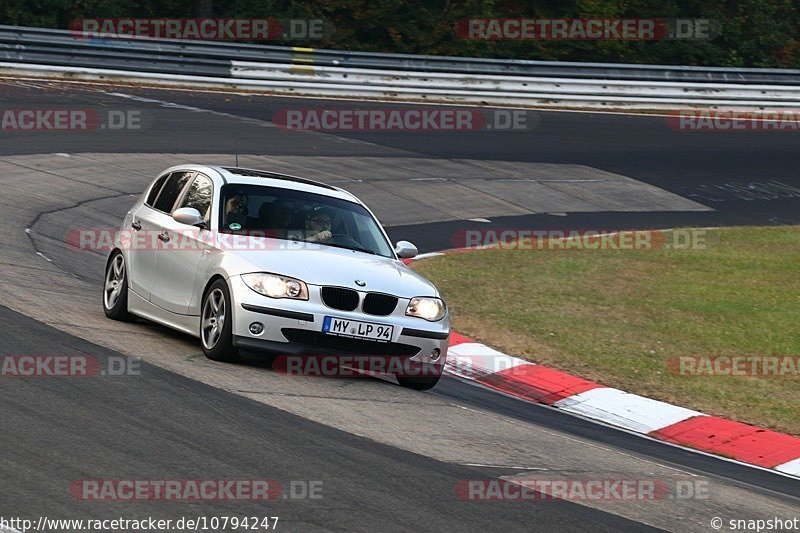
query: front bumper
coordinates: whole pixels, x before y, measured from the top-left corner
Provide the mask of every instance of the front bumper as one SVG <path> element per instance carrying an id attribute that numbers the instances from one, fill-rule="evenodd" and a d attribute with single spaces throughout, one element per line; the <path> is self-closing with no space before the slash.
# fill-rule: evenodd
<path id="1" fill-rule="evenodd" d="M 334 354 L 392 356 L 406 357 L 415 362 L 445 365 L 450 331 L 449 315 L 437 323 L 404 315 L 409 300 L 400 298 L 394 312 L 386 316 L 375 316 L 356 311 L 349 312 L 330 308 L 322 302 L 319 286 L 309 285 L 309 300 L 273 299 L 254 292 L 243 282 L 240 276 L 233 276 L 228 280 L 231 289 L 234 344 L 241 347 L 289 355 L 325 355 Z M 333 336 L 322 332 L 323 321 L 326 316 L 395 326 L 391 340 L 387 342 L 372 341 Z M 254 335 L 250 330 L 250 325 L 257 322 L 263 325 L 263 332 Z"/>

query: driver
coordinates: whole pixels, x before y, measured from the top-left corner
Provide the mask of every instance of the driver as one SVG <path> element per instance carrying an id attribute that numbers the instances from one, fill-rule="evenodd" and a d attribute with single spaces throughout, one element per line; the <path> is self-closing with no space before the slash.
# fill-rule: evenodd
<path id="1" fill-rule="evenodd" d="M 332 221 L 332 216 L 329 210 L 322 208 L 317 208 L 308 215 L 305 220 L 305 231 L 289 231 L 289 238 L 295 240 L 302 240 L 308 242 L 324 243 L 330 239 L 332 235 L 331 231 Z"/>

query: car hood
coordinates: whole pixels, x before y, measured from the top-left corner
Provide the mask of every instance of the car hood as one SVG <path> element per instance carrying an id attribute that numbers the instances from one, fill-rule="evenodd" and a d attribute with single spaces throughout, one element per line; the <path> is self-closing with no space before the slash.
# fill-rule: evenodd
<path id="1" fill-rule="evenodd" d="M 417 296 L 440 296 L 432 283 L 404 265 L 401 261 L 350 250 L 326 246 L 314 246 L 314 249 L 274 249 L 225 252 L 224 268 L 231 276 L 254 272 L 269 272 L 297 278 L 311 285 L 326 285 L 352 288 L 356 290 L 391 294 L 406 298 Z M 355 283 L 357 279 L 367 284 L 362 287 Z"/>

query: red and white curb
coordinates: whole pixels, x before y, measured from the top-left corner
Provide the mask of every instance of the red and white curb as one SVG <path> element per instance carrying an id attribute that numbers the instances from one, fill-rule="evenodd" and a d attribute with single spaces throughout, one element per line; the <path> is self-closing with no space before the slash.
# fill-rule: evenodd
<path id="1" fill-rule="evenodd" d="M 766 429 L 725 419 L 608 387 L 518 358 L 509 356 L 454 332 L 451 337 L 446 366 L 446 373 L 519 398 L 551 406 L 566 412 L 660 440 L 710 453 L 752 465 L 775 470 L 788 475 L 800 477 L 800 438 Z"/>

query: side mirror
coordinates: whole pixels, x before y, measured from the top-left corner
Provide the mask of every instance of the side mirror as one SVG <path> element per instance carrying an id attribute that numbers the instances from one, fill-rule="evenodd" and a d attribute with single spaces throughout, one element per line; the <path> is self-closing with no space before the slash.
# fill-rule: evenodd
<path id="1" fill-rule="evenodd" d="M 395 251 L 399 258 L 404 259 L 409 259 L 417 256 L 418 250 L 416 246 L 410 242 L 406 241 L 398 241 L 395 246 Z"/>
<path id="2" fill-rule="evenodd" d="M 179 208 L 172 213 L 172 218 L 179 223 L 192 226 L 205 227 L 205 223 L 201 214 L 197 209 L 189 207 Z"/>

